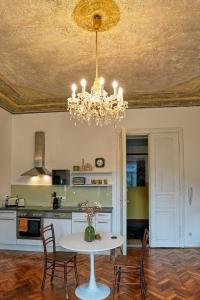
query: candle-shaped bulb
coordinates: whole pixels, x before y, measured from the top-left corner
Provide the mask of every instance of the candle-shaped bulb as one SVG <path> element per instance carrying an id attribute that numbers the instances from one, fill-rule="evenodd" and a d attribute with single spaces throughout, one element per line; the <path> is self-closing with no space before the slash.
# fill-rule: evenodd
<path id="1" fill-rule="evenodd" d="M 123 97 L 123 90 L 120 86 L 118 90 L 119 95 Z"/>
<path id="2" fill-rule="evenodd" d="M 123 89 L 120 87 L 119 86 L 118 93 L 118 99 L 123 101 Z"/>
<path id="3" fill-rule="evenodd" d="M 84 78 L 81 80 L 82 92 L 84 94 L 85 94 L 86 80 Z"/>
<path id="4" fill-rule="evenodd" d="M 76 98 L 76 94 L 77 86 L 74 82 L 71 87 L 72 91 L 72 98 Z"/>
<path id="5" fill-rule="evenodd" d="M 117 81 L 113 81 L 112 84 L 112 86 L 114 90 L 114 95 L 116 99 L 117 96 L 117 92 L 118 82 Z"/>
<path id="6" fill-rule="evenodd" d="M 113 88 L 117 88 L 118 86 L 118 82 L 117 81 L 113 81 L 112 84 Z"/>
<path id="7" fill-rule="evenodd" d="M 105 81 L 103 77 L 102 76 L 99 80 L 100 88 L 100 96 L 103 96 L 104 85 Z"/>
<path id="8" fill-rule="evenodd" d="M 99 80 L 100 85 L 104 85 L 105 81 L 103 77 L 102 76 Z"/>

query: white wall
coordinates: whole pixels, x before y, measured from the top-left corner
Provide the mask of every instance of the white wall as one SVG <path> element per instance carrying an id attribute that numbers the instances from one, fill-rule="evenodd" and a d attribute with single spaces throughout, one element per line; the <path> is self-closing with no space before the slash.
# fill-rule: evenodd
<path id="1" fill-rule="evenodd" d="M 10 179 L 11 173 L 11 135 L 12 119 L 11 114 L 0 108 L 0 206 L 5 197 L 10 194 L 10 183 L 11 177 Z"/>
<path id="2" fill-rule="evenodd" d="M 39 114 L 17 115 L 13 115 L 12 178 L 12 183 L 26 182 L 24 178 L 20 178 L 20 174 L 32 167 L 33 163 L 34 139 L 34 131 L 43 129 L 46 133 L 46 164 L 49 169 L 54 168 L 70 168 L 75 164 L 81 164 L 81 159 L 84 157 L 86 161 L 93 163 L 95 158 L 100 156 L 106 158 L 106 168 L 115 171 L 116 167 L 117 131 L 111 127 L 105 127 L 101 128 L 91 127 L 82 124 L 75 127 L 72 121 L 70 121 L 68 113 L 54 113 L 50 114 Z M 184 142 L 184 163 L 185 185 L 185 244 L 188 246 L 200 245 L 200 232 L 199 228 L 200 206 L 200 171 L 199 164 L 200 142 L 200 107 L 192 107 L 188 108 L 176 108 L 148 109 L 128 110 L 127 118 L 120 124 L 129 130 L 153 128 L 170 128 L 179 127 L 183 128 Z M 187 188 L 190 186 L 194 188 L 194 194 L 192 206 L 188 205 Z"/>
<path id="3" fill-rule="evenodd" d="M 50 114 L 37 114 L 17 115 L 13 116 L 13 143 L 12 147 L 13 151 L 12 160 L 12 183 L 27 183 L 29 179 L 19 176 L 24 172 L 33 167 L 34 147 L 34 131 L 45 131 L 46 157 L 46 166 L 50 169 L 66 168 L 71 169 L 73 165 L 81 165 L 82 158 L 93 165 L 96 157 L 105 157 L 105 169 L 112 170 L 115 163 L 115 151 L 116 147 L 115 142 L 115 138 L 116 134 L 112 127 L 104 129 L 104 128 L 89 127 L 82 124 L 75 126 L 73 122 L 69 120 L 68 113 L 52 113 Z"/>

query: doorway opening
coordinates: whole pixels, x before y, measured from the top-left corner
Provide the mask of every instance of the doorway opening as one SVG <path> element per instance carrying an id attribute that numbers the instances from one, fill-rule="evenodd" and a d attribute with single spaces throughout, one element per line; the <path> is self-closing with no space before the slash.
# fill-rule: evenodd
<path id="1" fill-rule="evenodd" d="M 149 228 L 149 186 L 148 157 L 148 136 L 126 136 L 126 167 L 127 189 L 127 248 L 137 247 L 141 247 L 141 242 L 145 228 Z"/>

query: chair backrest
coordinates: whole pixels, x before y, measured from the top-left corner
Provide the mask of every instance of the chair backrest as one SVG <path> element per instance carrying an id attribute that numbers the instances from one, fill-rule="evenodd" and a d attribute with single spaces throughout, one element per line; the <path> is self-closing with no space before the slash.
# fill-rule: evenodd
<path id="1" fill-rule="evenodd" d="M 49 225 L 44 227 L 42 226 L 40 230 L 41 236 L 43 242 L 44 252 L 45 257 L 47 256 L 48 252 L 48 246 L 51 246 L 54 254 L 56 251 L 55 236 L 53 224 L 51 224 Z"/>
<path id="2" fill-rule="evenodd" d="M 142 244 L 141 249 L 141 258 L 140 256 L 141 260 L 141 264 L 143 264 L 145 255 L 146 253 L 146 249 L 149 238 L 149 232 L 147 228 L 145 228 L 143 236 Z"/>

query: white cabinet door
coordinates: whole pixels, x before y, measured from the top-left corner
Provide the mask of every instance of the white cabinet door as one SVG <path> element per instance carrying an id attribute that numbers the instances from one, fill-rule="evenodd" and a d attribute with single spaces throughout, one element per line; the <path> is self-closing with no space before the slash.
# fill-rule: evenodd
<path id="1" fill-rule="evenodd" d="M 84 232 L 86 227 L 88 226 L 88 224 L 87 220 L 78 220 L 74 219 L 76 220 L 72 220 L 72 233 Z"/>
<path id="2" fill-rule="evenodd" d="M 5 244 L 16 244 L 16 212 L 1 211 L 0 214 L 0 243 Z"/>
<path id="3" fill-rule="evenodd" d="M 49 226 L 47 225 L 53 224 L 55 233 L 56 244 L 58 244 L 59 240 L 63 235 L 67 235 L 71 234 L 71 219 L 51 219 L 45 218 L 44 221 L 44 226 Z"/>
<path id="4" fill-rule="evenodd" d="M 101 231 L 110 233 L 108 232 L 111 232 L 111 224 L 110 220 L 96 220 L 96 232 L 99 233 Z"/>
<path id="5" fill-rule="evenodd" d="M 111 213 L 106 213 L 100 212 L 96 214 L 96 231 L 98 232 L 102 231 L 107 232 L 111 232 Z"/>
<path id="6" fill-rule="evenodd" d="M 180 188 L 180 155 L 179 136 L 178 132 L 168 132 L 166 133 L 154 133 L 150 135 L 150 175 L 151 197 L 151 208 L 150 227 L 151 231 L 150 242 L 152 247 L 180 247 L 181 237 L 181 224 L 180 217 L 181 219 Z"/>

